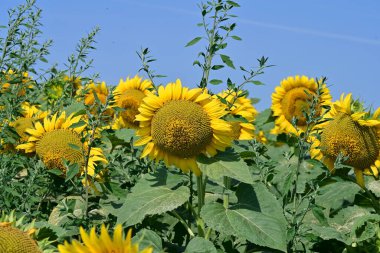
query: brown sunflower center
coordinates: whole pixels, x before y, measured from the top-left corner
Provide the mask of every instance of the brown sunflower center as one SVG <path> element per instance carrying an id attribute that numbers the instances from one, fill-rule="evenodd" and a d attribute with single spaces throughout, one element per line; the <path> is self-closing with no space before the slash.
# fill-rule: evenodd
<path id="1" fill-rule="evenodd" d="M 284 116 L 290 122 L 292 122 L 293 117 L 297 118 L 297 125 L 300 126 L 305 126 L 306 124 L 306 119 L 304 115 L 305 110 L 307 113 L 309 109 L 308 97 L 306 93 L 305 94 L 305 89 L 309 94 L 314 94 L 314 92 L 304 87 L 298 87 L 300 88 L 295 88 L 290 90 L 285 94 L 281 104 Z"/>
<path id="2" fill-rule="evenodd" d="M 78 134 L 69 129 L 57 129 L 49 132 L 46 132 L 36 144 L 36 152 L 42 159 L 45 164 L 48 168 L 59 168 L 64 170 L 63 162 L 62 159 L 64 158 L 72 163 L 79 163 L 79 164 L 83 162 L 83 156 L 81 151 L 82 143 Z M 79 150 L 72 147 L 69 144 L 79 147 Z"/>
<path id="3" fill-rule="evenodd" d="M 362 126 L 357 122 L 356 122 L 348 115 L 344 113 L 339 113 L 324 129 L 321 138 L 321 151 L 325 156 L 334 160 L 336 159 L 339 153 L 349 158 L 345 163 L 358 169 L 363 169 L 367 168 L 375 162 L 379 154 L 380 147 L 377 135 L 373 128 L 366 126 Z"/>
<path id="4" fill-rule="evenodd" d="M 26 233 L 20 230 L 10 226 L 0 226 L 0 252 L 13 253 L 26 253 L 24 252 L 33 253 L 39 253 L 41 252 L 38 248 L 34 240 Z"/>
<path id="5" fill-rule="evenodd" d="M 165 104 L 155 115 L 152 120 L 152 125 L 151 129 L 153 141 L 159 148 L 168 153 L 183 158 L 187 158 L 192 157 L 198 154 L 212 141 L 213 131 L 210 124 L 210 120 L 208 115 L 201 106 L 193 102 L 180 100 L 182 101 L 171 101 Z"/>
<path id="6" fill-rule="evenodd" d="M 120 95 L 118 99 L 118 106 L 124 109 L 125 109 L 121 114 L 122 118 L 127 122 L 137 127 L 139 126 L 138 122 L 135 122 L 135 118 L 138 113 L 139 115 L 139 113 L 138 109 L 145 95 L 142 91 L 134 89 L 130 89 L 132 90 L 127 90 Z"/>
<path id="7" fill-rule="evenodd" d="M 25 132 L 26 129 L 34 127 L 33 126 L 33 122 L 32 118 L 28 118 L 22 117 L 13 122 L 12 125 L 17 133 L 21 138 L 21 141 L 27 141 L 28 137 L 28 136 Z"/>

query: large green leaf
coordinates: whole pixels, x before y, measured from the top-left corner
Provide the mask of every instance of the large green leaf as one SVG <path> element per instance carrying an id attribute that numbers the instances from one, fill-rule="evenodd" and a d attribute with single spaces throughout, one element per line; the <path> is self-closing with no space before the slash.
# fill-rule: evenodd
<path id="1" fill-rule="evenodd" d="M 258 183 L 251 185 L 241 183 L 238 187 L 236 193 L 237 199 L 238 197 L 238 202 L 239 206 L 269 215 L 275 219 L 277 219 L 279 223 L 285 231 L 286 225 L 287 227 L 287 222 L 284 216 L 282 207 L 280 202 L 267 188 L 263 183 Z"/>
<path id="2" fill-rule="evenodd" d="M 310 226 L 315 235 L 320 237 L 325 240 L 335 239 L 343 242 L 348 245 L 366 240 L 375 236 L 377 232 L 379 225 L 380 219 L 380 215 L 375 214 L 371 214 L 367 209 L 357 206 L 350 206 L 341 210 L 340 210 L 338 214 L 328 220 L 328 226 L 324 226 L 315 224 L 311 224 Z"/>
<path id="3" fill-rule="evenodd" d="M 216 203 L 211 203 L 204 206 L 201 211 L 201 216 L 209 227 L 215 230 L 228 235 L 233 235 L 247 240 L 258 245 L 280 250 L 286 252 L 286 228 L 271 214 L 266 214 L 248 209 L 236 208 L 225 209 L 222 204 Z"/>
<path id="4" fill-rule="evenodd" d="M 372 180 L 374 181 L 369 182 L 367 187 L 376 197 L 380 198 L 380 181 L 376 180 Z"/>
<path id="5" fill-rule="evenodd" d="M 161 239 L 154 231 L 146 229 L 142 229 L 137 233 L 135 237 L 133 237 L 133 243 L 138 243 L 139 245 L 139 249 L 142 250 L 146 248 L 147 247 L 151 247 L 153 248 L 153 252 L 162 252 L 162 241 Z"/>
<path id="6" fill-rule="evenodd" d="M 316 204 L 323 207 L 327 208 L 338 209 L 342 208 L 345 204 L 353 203 L 356 194 L 361 191 L 361 188 L 356 184 L 352 182 L 342 181 L 340 182 L 335 182 L 328 185 L 323 186 L 318 190 L 318 194 L 316 197 Z"/>
<path id="7" fill-rule="evenodd" d="M 251 185 L 254 181 L 251 173 L 249 168 L 246 163 L 242 160 L 238 160 L 236 161 L 216 161 L 209 164 L 204 164 L 201 167 L 204 173 L 212 180 L 218 183 L 223 182 L 223 177 L 226 176 L 240 181 Z"/>
<path id="8" fill-rule="evenodd" d="M 210 241 L 200 237 L 194 237 L 189 243 L 186 248 L 185 253 L 217 253 L 217 251 L 215 247 L 211 241 L 210 243 Z"/>
<path id="9" fill-rule="evenodd" d="M 118 219 L 118 223 L 126 223 L 126 226 L 130 226 L 139 223 L 148 215 L 160 214 L 174 209 L 181 205 L 187 201 L 189 196 L 189 191 L 188 187 L 182 186 L 174 190 L 173 190 L 165 186 L 150 187 L 148 186 L 145 188 L 139 188 L 139 191 L 130 193 L 127 197 L 126 200 L 121 208 L 116 210 L 116 215 Z"/>

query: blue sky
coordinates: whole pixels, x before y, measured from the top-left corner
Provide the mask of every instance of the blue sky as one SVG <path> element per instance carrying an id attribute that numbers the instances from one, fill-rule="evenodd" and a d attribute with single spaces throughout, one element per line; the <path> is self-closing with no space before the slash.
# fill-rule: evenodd
<path id="1" fill-rule="evenodd" d="M 269 63 L 277 66 L 265 70 L 265 74 L 257 78 L 266 86 L 247 85 L 251 97 L 257 97 L 262 100 L 255 106 L 260 110 L 268 108 L 271 102 L 271 94 L 280 81 L 288 76 L 299 74 L 314 77 L 327 76 L 333 98 L 337 100 L 342 92 L 352 92 L 355 97 L 366 101 L 366 105 L 380 107 L 380 83 L 377 75 L 380 70 L 380 1 L 374 0 L 355 1 L 351 0 L 308 0 L 269 1 L 245 0 L 239 2 L 242 7 L 235 10 L 237 27 L 235 34 L 241 37 L 243 41 L 231 41 L 224 53 L 230 55 L 236 66 L 253 67 L 258 65 L 256 59 L 262 56 L 269 57 Z M 136 52 L 142 47 L 150 47 L 153 56 L 159 60 L 151 65 L 157 72 L 168 76 L 160 80 L 163 84 L 180 78 L 185 86 L 195 87 L 201 76 L 200 70 L 192 65 L 199 51 L 203 49 L 207 41 L 202 41 L 189 49 L 183 46 L 194 37 L 203 35 L 202 30 L 195 25 L 202 19 L 197 5 L 200 1 L 170 0 L 80 0 L 37 0 L 37 5 L 42 8 L 44 39 L 51 38 L 54 42 L 49 59 L 49 64 L 65 62 L 79 40 L 95 26 L 102 28 L 97 38 L 97 50 L 90 55 L 94 58 L 94 66 L 89 73 L 98 72 L 107 84 L 116 85 L 120 79 L 135 75 L 140 66 Z M 242 81 L 242 72 L 225 68 L 211 73 L 211 77 L 224 80 L 228 77 L 238 83 Z M 0 24 L 6 24 L 6 9 L 24 1 L 14 0 L 1 0 L 0 15 Z M 221 85 L 209 87 L 216 92 L 225 87 Z"/>

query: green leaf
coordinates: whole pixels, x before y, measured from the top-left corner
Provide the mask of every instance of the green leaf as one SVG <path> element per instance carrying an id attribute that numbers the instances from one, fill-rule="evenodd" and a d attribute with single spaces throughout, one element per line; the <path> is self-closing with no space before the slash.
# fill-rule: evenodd
<path id="1" fill-rule="evenodd" d="M 371 181 L 373 182 L 368 183 L 368 187 L 367 185 L 368 190 L 369 190 L 378 198 L 380 198 L 380 182 L 376 180 Z"/>
<path id="2" fill-rule="evenodd" d="M 60 176 L 64 173 L 60 170 L 58 169 L 51 169 L 47 171 L 50 173 L 58 176 Z"/>
<path id="3" fill-rule="evenodd" d="M 66 115 L 69 115 L 73 113 L 77 114 L 74 116 L 80 115 L 78 112 L 82 113 L 81 114 L 85 114 L 86 113 L 84 103 L 74 102 L 68 106 L 64 108 L 64 110 L 66 113 Z"/>
<path id="4" fill-rule="evenodd" d="M 153 248 L 153 252 L 162 252 L 162 241 L 161 239 L 154 231 L 146 229 L 142 229 L 132 238 L 133 243 L 137 243 L 139 244 L 139 248 L 141 251 L 146 248 L 148 247 L 152 247 Z"/>
<path id="5" fill-rule="evenodd" d="M 129 129 L 126 128 L 118 130 L 115 131 L 115 135 L 117 138 L 126 142 L 130 142 L 131 138 L 135 137 L 135 130 L 133 129 Z"/>
<path id="6" fill-rule="evenodd" d="M 238 180 L 243 183 L 252 184 L 254 181 L 248 166 L 243 160 L 233 161 L 219 161 L 215 159 L 210 159 L 211 163 L 207 164 L 203 163 L 201 167 L 209 178 L 213 180 L 217 183 L 223 181 L 223 177 L 226 176 Z"/>
<path id="7" fill-rule="evenodd" d="M 188 187 L 182 186 L 174 190 L 167 187 L 161 186 L 156 187 L 146 187 L 144 188 L 140 187 L 139 191 L 130 193 L 127 197 L 126 200 L 121 208 L 116 210 L 116 215 L 118 219 L 118 223 L 124 223 L 129 226 L 142 222 L 144 218 L 148 215 L 152 215 L 164 213 L 173 210 L 178 207 L 185 203 L 188 199 L 189 191 Z"/>
<path id="8" fill-rule="evenodd" d="M 254 84 L 257 85 L 265 85 L 265 84 L 261 82 L 256 80 L 251 80 L 253 81 L 249 81 L 249 82 Z"/>
<path id="9" fill-rule="evenodd" d="M 235 35 L 230 37 L 233 38 L 233 39 L 241 41 L 242 39 L 238 36 Z"/>
<path id="10" fill-rule="evenodd" d="M 186 248 L 185 253 L 217 253 L 217 251 L 215 247 L 212 242 L 201 237 L 194 237 L 189 243 Z"/>
<path id="11" fill-rule="evenodd" d="M 252 210 L 266 214 L 270 214 L 273 218 L 278 220 L 279 224 L 281 224 L 282 228 L 285 229 L 287 225 L 287 222 L 283 213 L 283 209 L 281 204 L 279 200 L 271 193 L 263 183 L 256 183 L 253 185 L 251 185 L 240 183 L 236 191 L 236 195 L 238 199 L 238 205 Z"/>
<path id="12" fill-rule="evenodd" d="M 70 124 L 70 128 L 78 128 L 83 126 L 86 125 L 86 122 L 82 120 L 81 120 L 77 122 L 72 124 L 71 126 Z"/>
<path id="13" fill-rule="evenodd" d="M 224 68 L 224 65 L 215 65 L 211 67 L 211 69 L 216 70 L 223 68 Z"/>
<path id="14" fill-rule="evenodd" d="M 235 7 L 239 7 L 241 6 L 237 3 L 233 1 L 229 0 L 227 2 L 227 3 Z"/>
<path id="15" fill-rule="evenodd" d="M 185 47 L 191 46 L 195 44 L 201 40 L 203 38 L 201 37 L 197 37 L 191 40 L 191 41 L 187 43 Z"/>
<path id="16" fill-rule="evenodd" d="M 345 204 L 353 203 L 356 194 L 360 192 L 361 188 L 356 184 L 352 182 L 343 181 L 341 182 L 335 182 L 319 188 L 318 193 L 315 200 L 317 205 L 327 208 L 338 209 L 342 208 L 344 203 Z"/>
<path id="17" fill-rule="evenodd" d="M 246 239 L 255 244 L 286 252 L 286 229 L 281 225 L 279 221 L 270 214 L 267 215 L 262 213 L 247 209 L 235 208 L 225 209 L 222 204 L 216 203 L 209 203 L 204 206 L 201 211 L 201 216 L 209 227 L 221 233 L 228 235 L 233 235 L 239 238 Z"/>
<path id="18" fill-rule="evenodd" d="M 328 220 L 328 226 L 323 226 L 313 223 L 308 226 L 312 229 L 313 234 L 325 240 L 329 240 L 334 239 L 343 242 L 347 245 L 351 245 L 352 243 L 356 243 L 367 240 L 375 236 L 377 232 L 379 225 L 380 219 L 380 215 L 376 214 L 372 214 L 366 209 L 362 207 L 354 205 L 355 206 L 350 206 L 341 210 L 333 217 Z"/>
<path id="19" fill-rule="evenodd" d="M 209 81 L 210 84 L 217 85 L 223 83 L 223 81 L 218 79 L 213 79 Z"/>
<path id="20" fill-rule="evenodd" d="M 80 171 L 79 166 L 79 164 L 71 164 L 66 172 L 66 177 L 65 181 L 67 182 L 68 181 L 77 175 L 78 175 L 79 171 Z"/>
<path id="21" fill-rule="evenodd" d="M 80 147 L 77 145 L 70 143 L 68 144 L 70 148 L 77 151 L 81 151 L 81 147 Z"/>
<path id="22" fill-rule="evenodd" d="M 234 69 L 235 69 L 235 67 L 232 61 L 229 56 L 221 54 L 220 56 L 223 62 L 228 66 Z"/>

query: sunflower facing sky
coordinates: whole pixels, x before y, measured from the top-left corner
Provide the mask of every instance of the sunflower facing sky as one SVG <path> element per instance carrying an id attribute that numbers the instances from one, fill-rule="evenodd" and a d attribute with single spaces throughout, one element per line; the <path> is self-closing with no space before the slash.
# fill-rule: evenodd
<path id="1" fill-rule="evenodd" d="M 316 139 L 313 141 L 310 152 L 312 157 L 322 161 L 332 172 L 334 168 L 334 163 L 339 154 L 347 158 L 345 164 L 353 167 L 356 177 L 357 182 L 363 189 L 365 185 L 363 174 L 372 175 L 378 177 L 380 165 L 380 108 L 377 109 L 371 118 L 368 118 L 368 113 L 361 110 L 357 112 L 353 109 L 353 102 L 351 93 L 346 96 L 342 94 L 340 100 L 334 102 L 330 111 L 324 116 L 331 119 L 317 126 L 321 134 L 321 140 Z"/>
<path id="2" fill-rule="evenodd" d="M 164 160 L 167 165 L 174 165 L 185 172 L 193 171 L 196 176 L 202 174 L 196 162 L 196 157 L 202 153 L 210 156 L 214 156 L 218 149 L 222 151 L 231 144 L 233 139 L 231 125 L 220 118 L 229 113 L 225 110 L 225 106 L 216 98 L 211 97 L 206 91 L 199 88 L 189 90 L 187 87 L 182 87 L 181 81 L 177 79 L 175 83 L 169 83 L 166 87 L 160 86 L 158 90 L 158 96 L 151 94 L 144 98 L 139 110 L 140 114 L 136 115 L 136 119 L 140 124 L 140 129 L 136 132 L 140 139 L 135 142 L 136 146 L 146 145 L 141 156 L 144 157 L 148 155 L 151 159 L 158 160 Z"/>
<path id="3" fill-rule="evenodd" d="M 238 94 L 235 92 L 224 91 L 220 93 L 219 92 L 218 96 L 227 101 L 229 108 L 230 114 L 236 116 L 240 116 L 244 120 L 230 122 L 233 131 L 234 139 L 239 140 L 250 140 L 254 138 L 254 132 L 255 128 L 253 122 L 255 118 L 258 113 L 257 111 L 253 106 L 250 100 L 245 96 L 240 96 L 243 91 L 239 91 Z"/>
<path id="4" fill-rule="evenodd" d="M 318 88 L 318 84 L 313 78 L 309 78 L 305 76 L 297 76 L 293 77 L 289 77 L 281 81 L 281 84 L 275 88 L 275 91 L 272 95 L 272 104 L 271 108 L 273 112 L 273 116 L 276 117 L 275 122 L 275 126 L 271 132 L 272 134 L 289 133 L 298 134 L 306 129 L 306 119 L 304 115 L 304 111 L 308 112 L 309 109 L 308 96 L 306 92 L 312 95 L 316 95 Z M 330 104 L 332 98 L 326 84 L 322 84 L 321 103 L 319 107 Z M 292 125 L 292 119 L 297 117 L 297 127 L 299 131 Z"/>
<path id="5" fill-rule="evenodd" d="M 65 111 L 59 116 L 55 113 L 51 118 L 45 117 L 43 123 L 37 122 L 35 123 L 33 128 L 26 129 L 26 131 L 30 136 L 27 143 L 21 144 L 15 148 L 25 150 L 26 153 L 30 153 L 35 152 L 42 160 L 48 168 L 58 168 L 65 172 L 63 158 L 72 163 L 77 163 L 83 166 L 84 161 L 83 152 L 88 149 L 87 144 L 81 142 L 81 134 L 87 126 L 85 125 L 74 127 L 72 125 L 81 121 L 81 116 L 73 116 L 73 114 L 67 117 L 66 116 Z M 101 149 L 93 147 L 90 151 L 90 155 L 88 163 L 88 174 L 93 177 L 95 173 L 95 163 L 98 162 L 108 163 L 105 158 Z M 78 148 L 76 149 L 69 145 L 73 145 Z"/>
<path id="6" fill-rule="evenodd" d="M 150 80 L 144 80 L 140 77 L 136 75 L 136 76 L 130 79 L 129 76 L 125 81 L 121 79 L 118 85 L 115 89 L 114 94 L 115 101 L 117 106 L 125 110 L 120 113 L 120 115 L 117 119 L 117 123 L 116 124 L 120 127 L 134 128 L 138 128 L 139 124 L 135 120 L 135 116 L 139 113 L 138 109 L 143 99 L 149 94 L 151 94 L 151 90 L 154 88 Z"/>
<path id="7" fill-rule="evenodd" d="M 101 229 L 100 236 L 96 236 L 95 227 L 92 228 L 89 234 L 81 227 L 80 229 L 80 233 L 83 244 L 75 240 L 70 243 L 66 242 L 62 245 L 58 245 L 58 249 L 60 253 L 126 253 L 153 253 L 153 247 L 148 247 L 140 251 L 138 243 L 132 244 L 132 231 L 130 228 L 125 239 L 123 235 L 123 230 L 121 224 L 118 224 L 115 228 L 112 239 L 110 236 L 107 229 L 103 223 Z"/>

